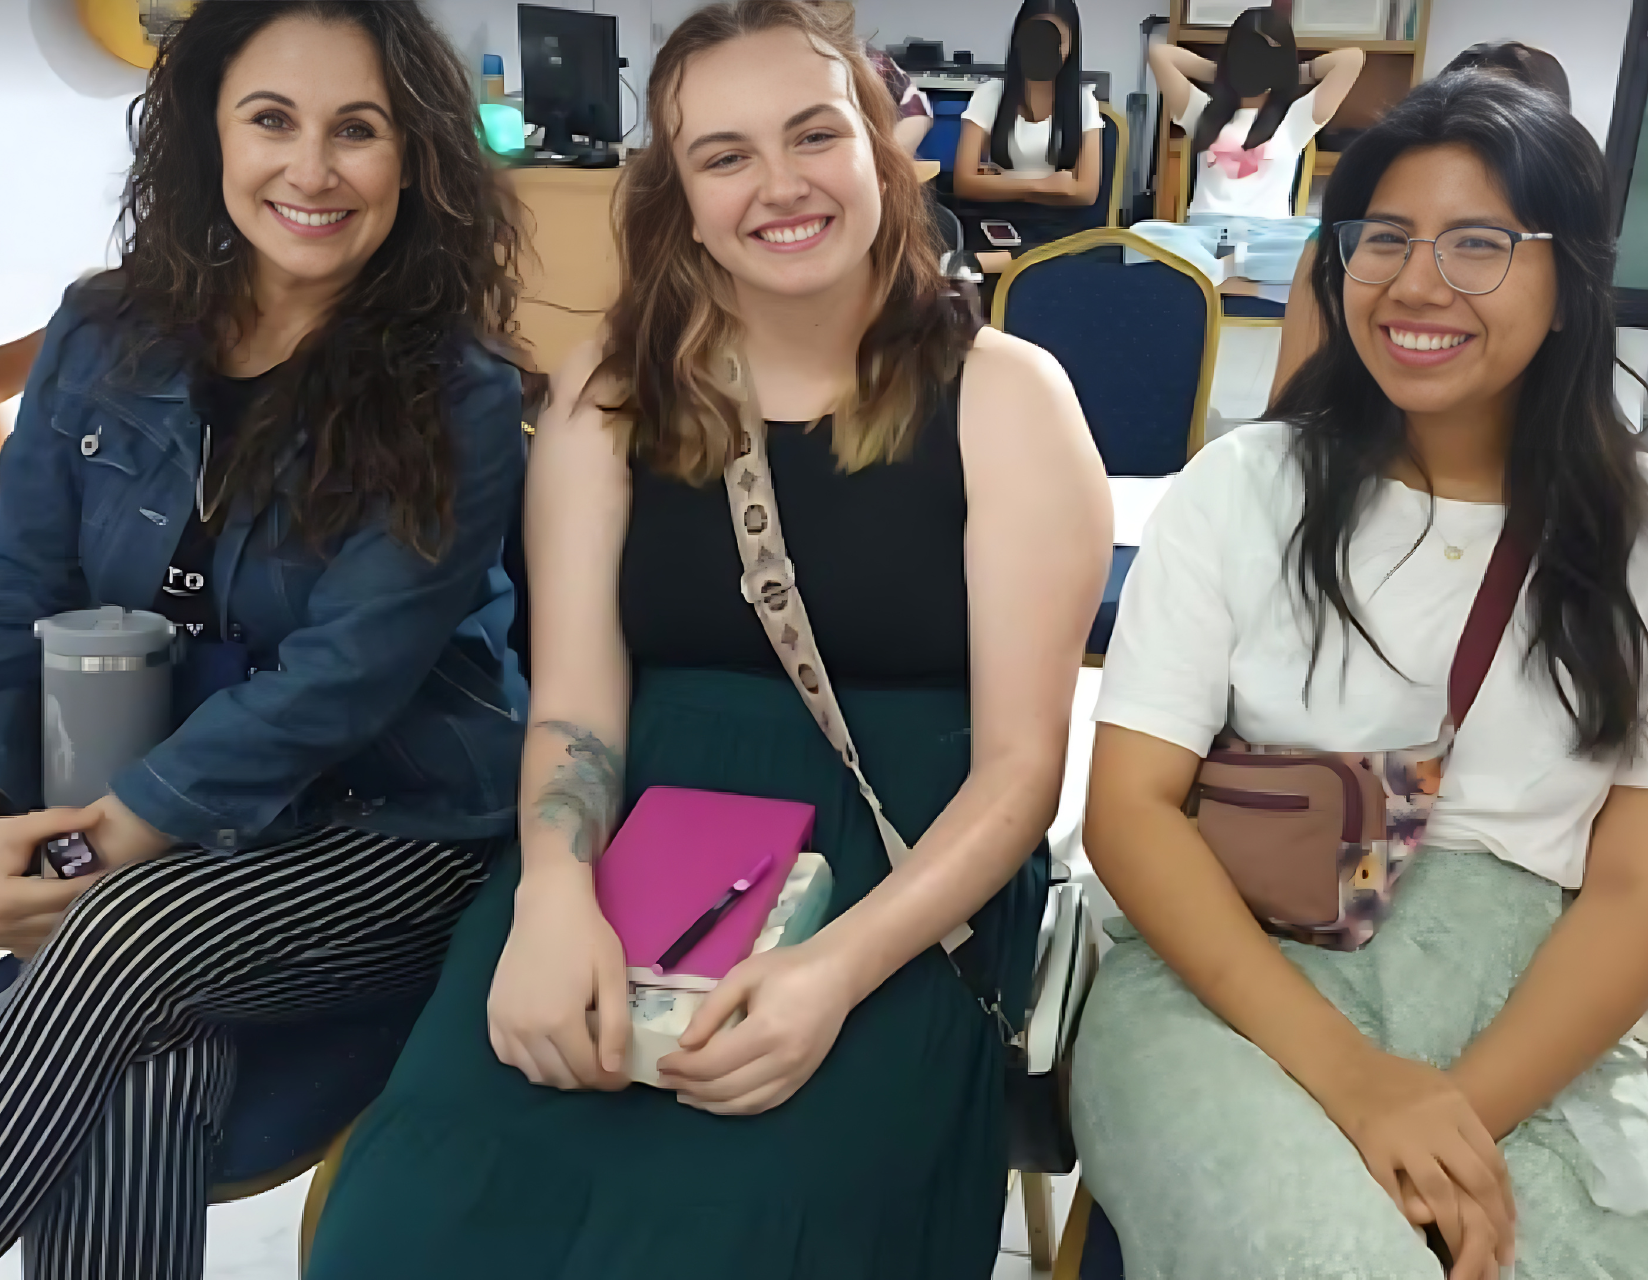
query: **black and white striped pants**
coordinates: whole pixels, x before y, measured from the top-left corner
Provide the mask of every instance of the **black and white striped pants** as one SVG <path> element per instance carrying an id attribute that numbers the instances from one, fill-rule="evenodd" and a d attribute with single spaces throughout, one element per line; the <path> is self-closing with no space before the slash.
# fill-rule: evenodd
<path id="1" fill-rule="evenodd" d="M 210 1146 L 224 1118 L 235 1079 L 234 1043 L 218 1022 L 314 1012 L 377 994 L 390 995 L 426 984 L 440 965 L 452 927 L 485 876 L 484 858 L 475 851 L 333 828 L 282 844 L 233 854 L 182 849 L 110 875 L 81 897 L 0 1013 L 0 1254 L 22 1233 L 27 1280 L 198 1280 L 203 1271 Z"/>

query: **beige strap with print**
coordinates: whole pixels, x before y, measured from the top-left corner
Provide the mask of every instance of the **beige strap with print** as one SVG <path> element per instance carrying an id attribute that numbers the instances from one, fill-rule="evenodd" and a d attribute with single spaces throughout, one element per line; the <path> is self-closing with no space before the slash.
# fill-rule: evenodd
<path id="1" fill-rule="evenodd" d="M 765 443 L 765 426 L 750 384 L 747 365 L 740 352 L 726 352 L 720 362 L 720 388 L 739 405 L 741 430 L 736 455 L 726 469 L 725 480 L 737 542 L 744 568 L 741 583 L 742 595 L 754 608 L 780 660 L 824 734 L 856 779 L 860 792 L 872 810 L 891 864 L 897 868 L 910 853 L 907 845 L 885 815 L 880 802 L 860 766 L 858 755 L 826 672 L 794 578 L 794 567 L 785 550 Z M 971 928 L 964 921 L 941 940 L 946 952 L 952 952 L 971 936 Z"/>

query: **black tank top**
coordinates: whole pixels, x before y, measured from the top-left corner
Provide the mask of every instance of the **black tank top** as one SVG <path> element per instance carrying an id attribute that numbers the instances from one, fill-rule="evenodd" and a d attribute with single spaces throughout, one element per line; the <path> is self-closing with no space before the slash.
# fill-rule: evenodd
<path id="1" fill-rule="evenodd" d="M 804 424 L 770 423 L 768 447 L 784 536 L 822 657 L 832 681 L 843 686 L 966 686 L 968 665 L 967 602 L 963 541 L 966 505 L 954 383 L 918 432 L 911 452 L 897 462 L 878 463 L 847 475 L 833 456 L 828 418 L 808 432 Z M 620 618 L 632 660 L 639 666 L 706 667 L 783 674 L 765 632 L 739 590 L 741 567 L 723 482 L 695 487 L 634 463 L 632 508 L 620 571 Z"/>

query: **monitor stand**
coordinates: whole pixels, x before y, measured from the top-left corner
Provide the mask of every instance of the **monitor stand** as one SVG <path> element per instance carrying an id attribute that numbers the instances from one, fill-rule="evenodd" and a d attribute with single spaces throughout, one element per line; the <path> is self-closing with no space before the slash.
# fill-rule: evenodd
<path id="1" fill-rule="evenodd" d="M 544 125 L 544 139 L 535 156 L 541 163 L 554 164 L 577 165 L 582 162 L 589 149 L 573 141 L 566 114 L 556 111 Z"/>
<path id="2" fill-rule="evenodd" d="M 602 141 L 595 141 L 583 153 L 577 162 L 579 167 L 595 169 L 615 168 L 619 166 L 619 157 L 617 149 Z"/>

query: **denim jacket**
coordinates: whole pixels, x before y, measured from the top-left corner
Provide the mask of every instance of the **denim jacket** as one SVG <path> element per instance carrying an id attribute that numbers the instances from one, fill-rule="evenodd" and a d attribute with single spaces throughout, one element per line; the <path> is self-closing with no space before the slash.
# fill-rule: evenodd
<path id="1" fill-rule="evenodd" d="M 513 826 L 527 692 L 507 640 L 515 596 L 500 561 L 506 526 L 517 512 L 524 468 L 519 374 L 472 342 L 454 345 L 443 377 L 454 468 L 454 537 L 433 564 L 373 522 L 316 553 L 293 528 L 289 510 L 278 497 L 261 512 L 232 508 L 215 548 L 212 573 L 221 619 L 239 624 L 255 670 L 247 680 L 214 693 L 162 744 L 116 777 L 111 789 L 137 815 L 180 842 L 231 851 L 323 824 L 339 824 L 402 838 L 453 841 L 505 835 Z M 71 287 L 47 331 L 12 434 L 0 451 L 0 790 L 18 810 L 41 804 L 40 651 L 31 624 L 63 610 L 108 605 L 150 610 L 194 504 L 202 433 L 187 371 L 175 357 L 148 359 L 133 373 L 116 373 L 128 320 L 109 321 L 91 304 L 108 285 L 93 281 Z"/>

